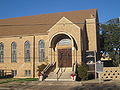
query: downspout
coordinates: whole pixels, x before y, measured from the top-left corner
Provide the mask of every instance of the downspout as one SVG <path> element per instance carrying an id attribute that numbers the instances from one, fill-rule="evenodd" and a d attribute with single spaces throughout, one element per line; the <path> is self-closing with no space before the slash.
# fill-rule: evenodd
<path id="1" fill-rule="evenodd" d="M 35 78 L 35 36 L 33 36 L 33 78 Z"/>

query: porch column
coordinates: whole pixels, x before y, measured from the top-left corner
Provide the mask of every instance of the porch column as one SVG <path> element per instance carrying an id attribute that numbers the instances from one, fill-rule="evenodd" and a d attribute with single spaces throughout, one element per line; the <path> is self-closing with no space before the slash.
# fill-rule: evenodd
<path id="1" fill-rule="evenodd" d="M 52 46 L 50 49 L 50 54 L 51 58 L 50 62 L 52 65 Z"/>
<path id="2" fill-rule="evenodd" d="M 74 42 L 72 38 L 71 37 L 72 47 L 72 66 L 73 68 L 73 64 L 75 63 L 75 51 Z"/>

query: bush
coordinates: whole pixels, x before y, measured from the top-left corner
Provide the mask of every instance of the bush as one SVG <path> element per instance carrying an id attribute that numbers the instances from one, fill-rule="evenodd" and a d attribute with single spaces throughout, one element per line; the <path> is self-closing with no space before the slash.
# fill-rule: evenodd
<path id="1" fill-rule="evenodd" d="M 79 76 L 81 79 L 82 80 L 86 80 L 87 79 L 87 75 L 88 67 L 84 64 L 80 64 L 82 65 L 78 65 L 77 71 Z"/>
<path id="2" fill-rule="evenodd" d="M 38 67 L 37 71 L 40 72 L 44 71 L 42 70 L 48 65 L 43 64 L 39 66 Z"/>

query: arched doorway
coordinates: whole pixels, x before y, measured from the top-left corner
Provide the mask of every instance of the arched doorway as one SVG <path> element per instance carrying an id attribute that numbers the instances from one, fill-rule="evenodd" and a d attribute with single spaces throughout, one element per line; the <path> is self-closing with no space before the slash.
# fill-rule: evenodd
<path id="1" fill-rule="evenodd" d="M 51 62 L 54 61 L 56 61 L 56 66 L 59 67 L 72 67 L 73 62 L 75 62 L 75 50 L 77 50 L 77 47 L 75 46 L 77 46 L 75 42 L 75 41 L 72 36 L 64 33 L 58 33 L 60 34 L 52 35 L 54 36 L 50 39 L 50 43 L 49 46 L 51 50 L 50 49 L 51 53 L 50 56 L 51 54 Z"/>

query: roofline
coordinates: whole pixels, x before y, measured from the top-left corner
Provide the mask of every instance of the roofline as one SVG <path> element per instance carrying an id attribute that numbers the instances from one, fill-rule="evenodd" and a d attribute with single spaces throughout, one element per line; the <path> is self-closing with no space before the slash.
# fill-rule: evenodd
<path id="1" fill-rule="evenodd" d="M 48 13 L 44 14 L 41 14 L 28 16 L 22 16 L 18 17 L 20 16 L 14 18 L 10 18 L 0 19 L 0 20 L 4 20 L 15 19 L 25 17 L 29 17 L 41 15 L 51 14 L 55 14 L 53 13 Z M 77 10 L 75 11 L 80 11 L 93 10 L 98 11 L 98 9 L 87 9 L 85 10 Z M 76 12 L 74 11 L 66 11 L 64 12 L 56 12 L 54 13 L 59 13 L 72 12 Z"/>

